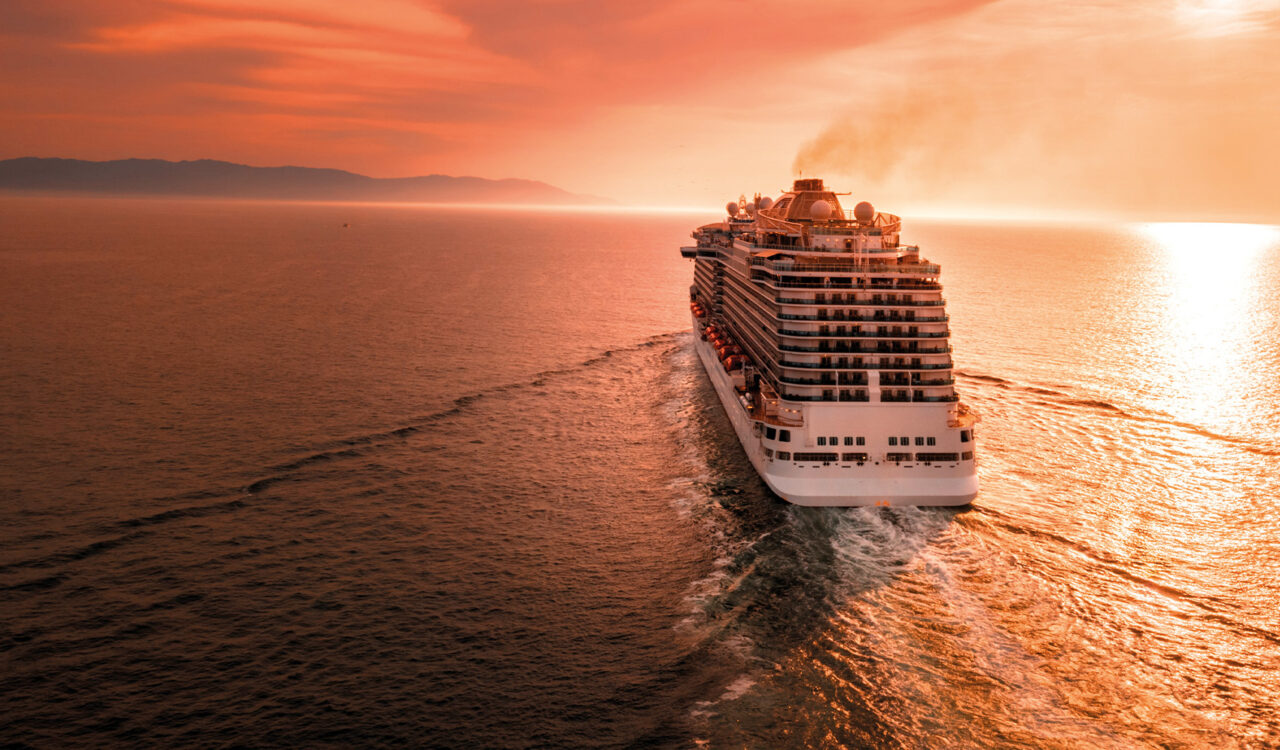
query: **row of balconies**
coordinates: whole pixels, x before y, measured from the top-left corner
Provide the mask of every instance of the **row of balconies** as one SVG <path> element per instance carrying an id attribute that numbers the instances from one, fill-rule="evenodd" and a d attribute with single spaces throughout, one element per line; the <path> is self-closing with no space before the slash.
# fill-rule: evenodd
<path id="1" fill-rule="evenodd" d="M 766 275 L 753 273 L 751 277 L 753 281 L 774 288 L 801 289 L 830 289 L 855 290 L 865 288 L 853 283 L 853 279 L 845 278 L 808 279 L 801 277 L 784 277 L 780 279 L 775 279 Z M 935 281 L 927 281 L 903 280 L 891 288 L 900 289 L 917 289 L 925 291 L 941 291 L 941 286 Z"/>
<path id="2" fill-rule="evenodd" d="M 945 338 L 949 336 L 949 330 L 933 331 L 927 331 L 911 330 L 903 331 L 896 325 L 895 330 L 859 331 L 845 331 L 841 326 L 835 331 L 804 331 L 780 328 L 776 330 L 779 335 L 798 337 L 817 337 L 841 339 L 889 338 L 896 339 L 929 338 Z"/>
<path id="3" fill-rule="evenodd" d="M 952 362 L 917 362 L 905 363 L 901 362 L 893 363 L 886 362 L 878 363 L 871 363 L 857 362 L 853 363 L 835 362 L 804 362 L 781 359 L 777 363 L 782 367 L 830 370 L 942 370 L 953 368 Z"/>
<path id="4" fill-rule="evenodd" d="M 783 401 L 816 402 L 824 402 L 843 401 L 866 402 L 870 400 L 868 392 L 861 390 L 829 390 L 819 395 L 799 394 L 788 391 L 779 394 Z M 904 393 L 890 392 L 881 392 L 879 401 L 886 403 L 938 403 L 957 402 L 960 398 L 953 394 L 933 396 L 926 395 L 919 391 L 909 391 Z"/>
<path id="5" fill-rule="evenodd" d="M 764 269 L 779 274 L 813 273 L 815 274 L 838 273 L 861 275 L 876 274 L 889 274 L 936 275 L 940 273 L 940 265 L 924 262 L 892 262 L 850 259 L 846 262 L 831 262 L 815 263 L 801 262 L 788 258 L 777 259 L 757 257 L 751 257 L 749 261 L 751 267 Z"/>
<path id="6" fill-rule="evenodd" d="M 839 302 L 819 300 L 812 298 L 800 298 L 781 296 L 776 297 L 775 301 L 780 304 L 802 305 L 813 306 L 818 305 L 850 307 L 935 307 L 945 305 L 945 299 L 898 299 L 893 301 L 883 298 L 874 301 L 869 297 L 858 301 L 853 294 L 847 295 L 847 299 Z"/>
<path id="7" fill-rule="evenodd" d="M 816 347 L 807 347 L 791 344 L 779 343 L 778 348 L 783 351 L 797 352 L 870 354 L 881 353 L 940 354 L 952 352 L 950 345 L 929 347 L 921 347 L 917 341 L 896 341 L 858 342 L 857 346 L 850 344 L 832 344 L 825 340 L 821 340 Z"/>
<path id="8" fill-rule="evenodd" d="M 868 385 L 868 375 L 866 371 L 838 372 L 838 377 L 834 374 L 825 374 L 819 378 L 803 378 L 784 374 L 777 378 L 779 382 L 792 385 L 807 386 L 857 385 L 864 386 Z M 931 388 L 953 386 L 956 381 L 952 377 L 924 379 L 918 373 L 913 376 L 904 374 L 895 376 L 881 375 L 879 382 L 880 387 L 927 387 Z"/>
<path id="9" fill-rule="evenodd" d="M 820 378 L 803 378 L 785 375 L 777 377 L 779 382 L 793 385 L 814 386 L 839 385 L 859 385 L 864 386 L 868 385 L 868 377 L 866 372 L 841 372 L 838 378 L 833 375 L 825 375 Z"/>
<path id="10" fill-rule="evenodd" d="M 948 322 L 949 316 L 943 313 L 930 316 L 916 316 L 915 311 L 909 310 L 904 313 L 895 311 L 891 312 L 878 311 L 870 315 L 861 315 L 843 310 L 829 311 L 825 309 L 819 309 L 813 314 L 776 313 L 777 318 L 785 320 L 851 322 L 902 322 L 915 323 Z"/>

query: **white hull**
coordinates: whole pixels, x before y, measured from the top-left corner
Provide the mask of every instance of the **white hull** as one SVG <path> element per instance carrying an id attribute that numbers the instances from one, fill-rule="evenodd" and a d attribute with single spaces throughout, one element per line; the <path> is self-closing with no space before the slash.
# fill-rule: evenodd
<path id="1" fill-rule="evenodd" d="M 841 423 L 857 426 L 857 430 L 869 434 L 870 447 L 856 448 L 870 455 L 861 465 L 854 462 L 809 463 L 779 460 L 766 454 L 766 441 L 757 431 L 757 424 L 738 397 L 728 373 L 721 366 L 711 345 L 697 334 L 701 324 L 694 319 L 695 348 L 744 449 L 756 471 L 773 492 L 790 503 L 805 506 L 957 506 L 969 504 L 978 494 L 978 482 L 974 460 L 933 464 L 885 461 L 885 449 L 875 443 L 880 436 L 905 431 L 902 425 L 921 419 L 921 411 L 934 410 L 923 404 L 886 405 L 823 403 L 801 406 L 805 423 L 811 428 L 791 428 L 796 449 L 803 450 L 826 450 L 813 447 L 812 423 L 822 422 L 825 432 L 838 431 Z"/>

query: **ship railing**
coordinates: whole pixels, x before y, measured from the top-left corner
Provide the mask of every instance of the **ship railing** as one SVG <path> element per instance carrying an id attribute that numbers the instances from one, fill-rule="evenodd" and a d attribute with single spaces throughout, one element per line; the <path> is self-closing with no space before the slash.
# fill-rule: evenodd
<path id="1" fill-rule="evenodd" d="M 752 409 L 751 417 L 756 420 L 776 425 L 790 427 L 798 427 L 803 426 L 803 416 L 799 410 L 790 408 L 783 405 L 780 398 L 776 396 L 758 396 L 757 400 Z"/>
<path id="2" fill-rule="evenodd" d="M 829 386 L 833 387 L 840 384 L 834 379 L 826 380 L 806 379 L 781 376 L 777 378 L 779 382 L 790 385 L 822 387 Z"/>
<path id="3" fill-rule="evenodd" d="M 901 225 L 901 218 L 896 215 L 877 212 L 872 221 L 868 224 L 864 224 L 857 219 L 854 210 L 844 209 L 841 213 L 846 221 L 855 222 L 860 226 L 870 229 L 878 229 L 882 232 L 899 232 Z"/>
<path id="4" fill-rule="evenodd" d="M 796 221 L 788 221 L 764 214 L 765 220 L 771 220 L 795 226 L 802 226 L 814 234 L 865 234 L 876 235 L 897 233 L 901 232 L 901 218 L 895 215 L 878 213 L 870 223 L 864 223 L 856 217 L 854 210 L 843 209 L 830 219 L 800 224 Z M 764 231 L 770 231 L 767 227 Z"/>
<path id="5" fill-rule="evenodd" d="M 949 316 L 945 314 L 940 316 L 907 318 L 900 316 L 884 317 L 849 315 L 800 315 L 777 312 L 776 317 L 783 320 L 844 323 L 842 322 L 890 324 L 944 323 L 949 321 Z M 824 305 L 828 303 L 811 303 Z"/>
<path id="6" fill-rule="evenodd" d="M 825 279 L 821 282 L 815 281 L 790 281 L 753 276 L 751 280 L 763 282 L 776 288 L 792 288 L 822 290 L 838 290 L 842 292 L 849 292 L 866 291 L 865 288 L 853 285 L 850 278 L 843 278 Z M 923 282 L 925 283 L 904 284 L 889 288 L 893 291 L 901 291 L 905 290 L 916 291 L 941 291 L 941 285 L 935 282 Z M 868 303 L 872 304 L 894 304 L 892 303 Z"/>
<path id="7" fill-rule="evenodd" d="M 774 300 L 780 304 L 812 305 L 855 307 L 864 307 L 871 306 L 875 307 L 904 306 L 912 307 L 919 306 L 945 306 L 945 300 L 933 300 L 897 301 L 892 302 L 863 300 L 859 301 L 835 302 L 826 301 L 818 302 L 812 299 L 803 299 L 780 297 Z"/>
<path id="8" fill-rule="evenodd" d="M 930 338 L 944 338 L 950 335 L 949 331 L 887 332 L 844 332 L 797 331 L 779 328 L 776 332 L 781 335 L 804 337 L 839 338 L 876 338 L 899 339 Z"/>
<path id="9" fill-rule="evenodd" d="M 886 342 L 878 342 L 879 346 L 869 347 L 850 347 L 846 346 L 810 347 L 779 343 L 778 348 L 783 351 L 837 355 L 897 356 L 903 356 L 910 357 L 950 353 L 953 348 L 949 345 L 942 347 L 920 348 L 894 348 Z"/>
<path id="10" fill-rule="evenodd" d="M 857 273 L 898 273 L 928 275 L 938 275 L 941 270 L 939 264 L 923 263 L 851 262 L 847 263 L 809 263 L 786 260 L 775 260 L 766 258 L 752 257 L 749 264 L 782 273 L 813 273 L 834 272 Z"/>
<path id="11" fill-rule="evenodd" d="M 842 391 L 838 394 L 815 396 L 802 396 L 789 393 L 783 397 L 785 400 L 799 402 L 869 402 L 871 397 L 865 392 L 858 392 Z"/>
<path id="12" fill-rule="evenodd" d="M 841 247 L 829 248 L 818 246 L 806 246 L 799 243 L 795 244 L 771 243 L 754 241 L 748 237 L 739 237 L 744 243 L 761 250 L 777 250 L 810 253 L 832 253 L 866 255 L 895 255 L 899 253 L 919 254 L 919 247 L 906 245 L 888 245 L 877 248 L 854 248 L 848 249 Z M 817 234 L 845 234 L 836 232 L 825 233 L 821 231 Z"/>
<path id="13" fill-rule="evenodd" d="M 929 363 L 907 364 L 879 363 L 865 363 L 844 365 L 817 363 L 797 362 L 786 360 L 779 360 L 778 365 L 782 367 L 814 369 L 859 371 L 860 370 L 940 370 L 953 368 L 952 363 Z"/>

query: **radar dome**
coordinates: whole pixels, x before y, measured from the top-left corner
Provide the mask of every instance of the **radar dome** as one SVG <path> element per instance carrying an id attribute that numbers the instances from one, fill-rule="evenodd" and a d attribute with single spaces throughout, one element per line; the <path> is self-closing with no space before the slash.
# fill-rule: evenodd
<path id="1" fill-rule="evenodd" d="M 726 210 L 729 216 L 736 216 L 738 212 L 738 203 L 730 201 L 726 206 Z"/>
<path id="2" fill-rule="evenodd" d="M 868 202 L 864 201 L 858 203 L 854 209 L 854 218 L 860 222 L 869 223 L 874 219 L 876 213 L 872 204 Z"/>
<path id="3" fill-rule="evenodd" d="M 745 205 L 744 210 L 748 215 L 754 215 L 756 211 L 757 207 L 754 202 L 750 202 Z"/>
<path id="4" fill-rule="evenodd" d="M 758 208 L 761 210 L 766 210 L 772 207 L 773 203 L 773 199 L 768 196 L 761 198 L 758 204 Z"/>
<path id="5" fill-rule="evenodd" d="M 816 200 L 810 207 L 810 214 L 813 219 L 818 220 L 825 220 L 831 217 L 833 210 L 831 204 L 824 200 Z"/>

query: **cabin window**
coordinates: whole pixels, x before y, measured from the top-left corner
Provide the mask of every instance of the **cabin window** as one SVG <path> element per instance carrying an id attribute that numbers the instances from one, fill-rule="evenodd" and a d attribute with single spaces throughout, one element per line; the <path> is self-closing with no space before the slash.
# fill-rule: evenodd
<path id="1" fill-rule="evenodd" d="M 824 437 L 818 437 L 817 440 L 817 445 L 820 446 L 825 446 L 826 444 L 826 438 Z"/>
<path id="2" fill-rule="evenodd" d="M 853 437 L 847 435 L 844 439 L 844 446 L 850 446 L 854 445 Z"/>
<path id="3" fill-rule="evenodd" d="M 773 450 L 768 448 L 764 448 L 764 453 L 768 458 L 772 458 L 774 454 Z"/>
<path id="4" fill-rule="evenodd" d="M 903 435 L 900 439 L 900 446 L 909 446 L 909 438 Z"/>
<path id="5" fill-rule="evenodd" d="M 971 438 L 971 432 L 968 430 L 962 430 L 960 434 L 961 442 L 970 442 Z"/>
<path id="6" fill-rule="evenodd" d="M 782 429 L 784 430 L 779 430 L 779 437 L 778 439 L 782 442 L 790 442 L 791 438 L 791 434 L 789 430 Z"/>
<path id="7" fill-rule="evenodd" d="M 790 460 L 791 456 L 790 452 L 784 451 L 779 451 L 777 454 L 777 458 L 783 461 Z"/>
<path id="8" fill-rule="evenodd" d="M 912 453 L 886 453 L 886 461 L 896 462 L 912 461 Z"/>
<path id="9" fill-rule="evenodd" d="M 936 446 L 936 438 L 931 436 L 932 437 L 927 437 L 926 442 L 928 446 Z"/>
<path id="10" fill-rule="evenodd" d="M 862 452 L 843 453 L 843 460 L 847 462 L 865 462 L 868 458 L 867 453 Z"/>
<path id="11" fill-rule="evenodd" d="M 856 439 L 856 446 L 865 446 L 866 442 L 864 436 L 858 436 Z"/>
<path id="12" fill-rule="evenodd" d="M 796 461 L 814 462 L 830 462 L 838 460 L 838 455 L 835 453 L 820 452 L 804 453 L 794 453 L 794 457 Z"/>
<path id="13" fill-rule="evenodd" d="M 895 437 L 890 437 L 889 436 L 888 441 L 889 446 L 897 446 L 897 438 Z"/>
<path id="14" fill-rule="evenodd" d="M 838 445 L 838 439 L 835 435 L 828 438 L 828 444 L 832 446 Z"/>
<path id="15" fill-rule="evenodd" d="M 966 451 L 961 454 L 962 460 L 973 460 L 973 451 Z"/>
<path id="16" fill-rule="evenodd" d="M 924 444 L 924 438 L 919 436 L 915 437 L 915 445 L 918 446 L 923 446 Z"/>
<path id="17" fill-rule="evenodd" d="M 771 440 L 776 438 L 776 429 L 772 427 L 766 427 L 766 438 Z"/>

